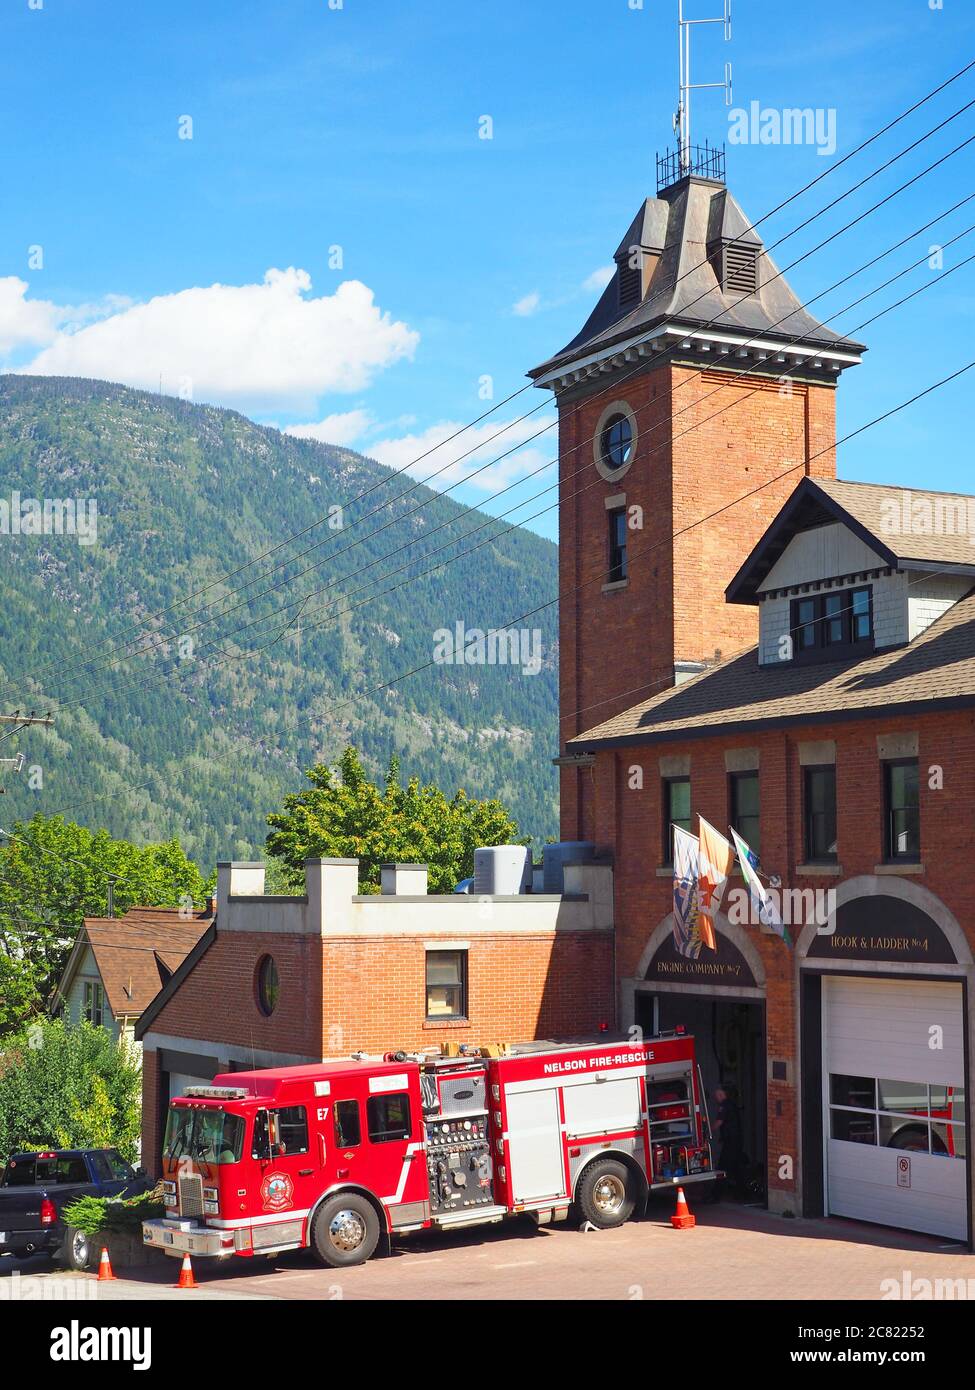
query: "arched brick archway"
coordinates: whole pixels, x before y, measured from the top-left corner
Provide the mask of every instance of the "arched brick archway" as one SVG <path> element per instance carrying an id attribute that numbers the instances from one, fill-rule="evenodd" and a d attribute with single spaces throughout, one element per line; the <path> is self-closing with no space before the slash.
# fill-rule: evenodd
<path id="1" fill-rule="evenodd" d="M 956 918 L 939 898 L 929 890 L 911 879 L 892 875 L 861 875 L 842 882 L 836 889 L 836 910 L 858 899 L 874 897 L 887 897 L 907 903 L 925 914 L 941 930 L 954 952 L 957 962 L 961 965 L 973 965 L 973 954 L 964 933 Z M 806 959 L 820 930 L 815 921 L 804 926 L 796 944 L 796 957 L 800 962 Z M 835 929 L 835 910 L 826 924 L 831 930 Z"/>
<path id="2" fill-rule="evenodd" d="M 757 987 L 764 990 L 766 983 L 766 974 L 764 964 L 751 934 L 742 927 L 729 921 L 725 914 L 717 913 L 715 921 L 716 929 L 733 944 L 744 958 L 752 973 Z M 674 919 L 672 912 L 660 922 L 651 934 L 640 958 L 635 977 L 639 981 L 644 980 L 654 956 L 661 945 L 673 933 Z"/>

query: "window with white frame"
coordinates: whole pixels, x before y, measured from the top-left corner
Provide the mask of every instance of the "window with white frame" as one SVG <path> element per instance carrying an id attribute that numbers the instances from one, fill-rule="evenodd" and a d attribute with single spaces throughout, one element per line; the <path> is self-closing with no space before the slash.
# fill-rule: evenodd
<path id="1" fill-rule="evenodd" d="M 84 1001 L 83 1016 L 90 1023 L 97 1027 L 103 1026 L 104 1016 L 104 989 L 101 983 L 96 981 L 86 981 L 84 987 Z"/>

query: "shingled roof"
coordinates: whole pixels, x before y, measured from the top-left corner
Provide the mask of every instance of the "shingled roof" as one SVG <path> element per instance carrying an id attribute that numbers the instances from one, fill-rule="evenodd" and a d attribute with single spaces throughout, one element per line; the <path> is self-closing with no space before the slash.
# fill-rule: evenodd
<path id="1" fill-rule="evenodd" d="M 860 482 L 823 480 L 815 484 L 871 534 L 884 541 L 898 561 L 928 561 L 938 564 L 975 565 L 975 531 L 969 526 L 969 518 L 975 519 L 975 496 Z"/>
<path id="2" fill-rule="evenodd" d="M 776 725 L 840 721 L 889 712 L 926 712 L 975 705 L 975 588 L 908 645 L 844 663 L 812 665 L 758 665 L 756 648 L 727 659 L 692 679 L 636 705 L 568 741 L 568 751 L 581 752 L 607 747 L 710 736 L 718 732 L 733 734 Z"/>
<path id="3" fill-rule="evenodd" d="M 583 328 L 561 351 L 529 373 L 532 378 L 541 378 L 581 356 L 614 345 L 639 333 L 649 336 L 655 327 L 670 324 L 689 329 L 714 323 L 719 330 L 769 337 L 784 344 L 812 346 L 849 353 L 853 362 L 866 348 L 830 331 L 803 307 L 772 260 L 730 190 L 703 178 L 688 177 L 643 203 L 616 253 L 617 271 Z M 717 245 L 730 242 L 758 248 L 758 292 L 746 295 L 723 291 L 715 270 L 713 250 Z M 634 246 L 656 261 L 645 296 L 635 307 L 620 307 L 620 272 Z"/>
<path id="4" fill-rule="evenodd" d="M 59 986 L 59 994 L 65 994 L 87 944 L 91 948 L 113 1016 L 134 1018 L 140 1015 L 194 947 L 213 921 L 213 905 L 184 918 L 176 908 L 132 908 L 121 918 L 86 918 Z"/>
<path id="5" fill-rule="evenodd" d="M 807 478 L 802 479 L 727 587 L 726 598 L 731 603 L 756 603 L 760 587 L 793 537 L 801 531 L 833 522 L 843 523 L 877 554 L 880 564 L 896 568 L 933 566 L 949 572 L 958 568 L 975 576 L 975 496 L 869 483 Z"/>

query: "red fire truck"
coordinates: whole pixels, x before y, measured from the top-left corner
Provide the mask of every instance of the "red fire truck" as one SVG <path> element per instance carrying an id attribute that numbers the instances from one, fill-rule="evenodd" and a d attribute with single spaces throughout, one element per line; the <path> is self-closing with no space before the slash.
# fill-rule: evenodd
<path id="1" fill-rule="evenodd" d="M 246 1256 L 310 1247 L 325 1266 L 350 1266 L 369 1259 L 382 1235 L 496 1222 L 514 1213 L 531 1213 L 540 1224 L 567 1217 L 571 1205 L 597 1228 L 615 1227 L 643 1208 L 651 1190 L 715 1180 L 706 1107 L 691 1036 L 675 1032 L 640 1041 L 564 1042 L 463 1049 L 459 1055 L 393 1054 L 218 1076 L 210 1086 L 192 1087 L 171 1103 L 163 1150 L 163 1179 L 167 1216 L 143 1224 L 144 1243 L 173 1255 Z"/>

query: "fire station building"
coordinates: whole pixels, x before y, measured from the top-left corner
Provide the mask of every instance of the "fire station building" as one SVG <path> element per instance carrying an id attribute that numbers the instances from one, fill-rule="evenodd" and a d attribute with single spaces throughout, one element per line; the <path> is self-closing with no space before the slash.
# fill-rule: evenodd
<path id="1" fill-rule="evenodd" d="M 975 917 L 971 893 L 975 749 L 975 499 L 836 480 L 835 395 L 839 378 L 866 349 L 823 328 L 801 307 L 723 182 L 689 175 L 644 204 L 616 252 L 617 272 L 580 335 L 531 375 L 555 394 L 560 415 L 561 793 L 563 839 L 589 840 L 614 860 L 618 1025 L 656 1029 L 685 1024 L 694 1034 L 707 1088 L 728 1088 L 742 1107 L 745 1153 L 774 1211 L 850 1217 L 971 1242 L 968 1082 Z M 718 948 L 688 959 L 673 946 L 671 825 L 697 832 L 699 814 L 724 831 L 731 824 L 759 855 L 762 875 L 778 890 L 792 945 L 739 912 L 744 881 L 733 876 L 717 924 Z"/>

